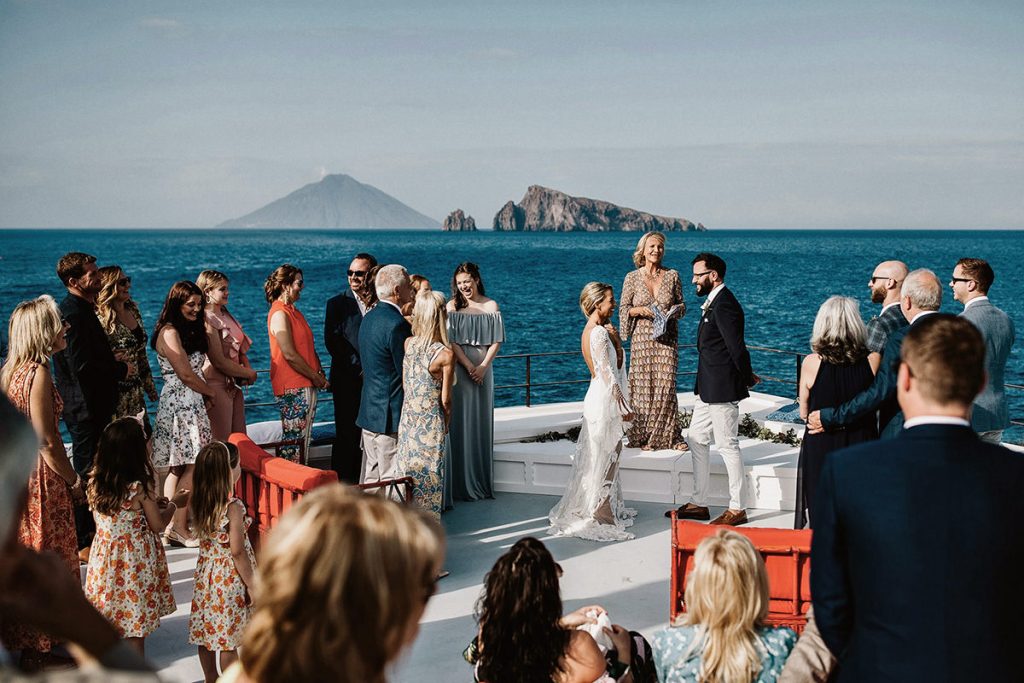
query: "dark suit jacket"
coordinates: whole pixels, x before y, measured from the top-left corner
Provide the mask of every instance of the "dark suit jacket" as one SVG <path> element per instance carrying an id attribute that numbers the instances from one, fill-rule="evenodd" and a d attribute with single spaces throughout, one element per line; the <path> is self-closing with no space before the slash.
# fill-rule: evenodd
<path id="1" fill-rule="evenodd" d="M 326 347 L 332 358 L 329 380 L 333 391 L 336 386 L 341 387 L 347 380 L 360 377 L 362 372 L 359 350 L 359 331 L 363 316 L 351 288 L 327 301 L 324 326 L 324 338 Z"/>
<path id="2" fill-rule="evenodd" d="M 1024 515 L 1024 455 L 1000 446 L 983 443 L 969 427 L 931 424 L 904 430 L 893 440 L 869 442 L 835 452 L 827 457 L 815 497 L 811 573 L 814 613 L 821 635 L 840 661 L 839 681 L 1020 681 L 1019 653 L 1024 597 L 1019 578 L 1024 561 L 1024 544 L 1020 539 L 1020 521 Z"/>
<path id="3" fill-rule="evenodd" d="M 1005 393 L 1005 366 L 1015 340 L 1015 330 L 1012 320 L 1001 310 L 987 300 L 976 301 L 965 308 L 961 315 L 977 327 L 982 334 L 986 345 L 986 368 L 988 379 L 986 386 L 975 400 L 972 412 L 972 427 L 979 432 L 1001 430 L 1009 426 L 1009 413 Z"/>
<path id="4" fill-rule="evenodd" d="M 839 428 L 857 422 L 878 410 L 879 422 L 879 431 L 881 438 L 891 438 L 897 435 L 902 428 L 903 421 L 902 414 L 896 399 L 896 385 L 902 341 L 912 327 L 908 325 L 891 332 L 879 368 L 872 385 L 846 402 L 835 408 L 821 408 L 820 419 L 826 430 Z"/>
<path id="5" fill-rule="evenodd" d="M 101 422 L 100 428 L 104 428 L 116 409 L 118 394 L 118 382 L 127 376 L 127 365 L 115 359 L 106 335 L 91 303 L 75 295 L 69 293 L 59 306 L 61 315 L 71 325 L 66 335 L 67 348 L 53 355 L 56 386 L 64 402 L 64 416 L 67 421 L 80 422 L 91 419 Z"/>
<path id="6" fill-rule="evenodd" d="M 727 287 L 723 287 L 716 295 L 707 310 L 702 312 L 697 335 L 698 360 L 694 391 L 705 403 L 721 403 L 738 401 L 749 396 L 748 387 L 753 386 L 753 373 L 749 354 L 744 341 L 744 313 L 737 299 Z"/>
<path id="7" fill-rule="evenodd" d="M 381 301 L 363 318 L 359 332 L 359 346 L 363 371 L 363 383 L 360 408 L 356 423 L 360 428 L 377 433 L 397 433 L 404 396 L 402 378 L 404 355 L 404 342 L 411 334 L 410 326 L 396 307 Z"/>

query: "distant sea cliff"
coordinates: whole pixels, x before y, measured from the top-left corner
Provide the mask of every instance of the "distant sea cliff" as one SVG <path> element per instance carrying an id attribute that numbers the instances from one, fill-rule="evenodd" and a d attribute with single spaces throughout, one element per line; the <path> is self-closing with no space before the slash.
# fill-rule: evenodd
<path id="1" fill-rule="evenodd" d="M 494 217 L 493 230 L 500 231 L 608 232 L 613 231 L 692 231 L 705 229 L 703 225 L 694 223 L 686 219 L 660 216 L 617 205 L 606 201 L 568 195 L 562 192 L 534 184 L 529 187 L 522 200 L 518 204 L 508 201 Z"/>

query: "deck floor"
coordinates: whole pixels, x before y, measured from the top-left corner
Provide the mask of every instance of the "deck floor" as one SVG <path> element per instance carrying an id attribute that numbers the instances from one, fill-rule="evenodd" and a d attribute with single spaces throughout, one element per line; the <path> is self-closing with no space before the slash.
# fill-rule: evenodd
<path id="1" fill-rule="evenodd" d="M 570 538 L 546 538 L 547 513 L 558 500 L 554 495 L 499 493 L 494 500 L 460 504 L 442 517 L 448 538 L 446 567 L 452 574 L 438 584 L 438 594 L 429 602 L 415 643 L 397 663 L 388 679 L 394 683 L 471 681 L 471 672 L 460 653 L 475 633 L 474 607 L 486 573 L 503 552 L 522 536 L 533 535 L 543 540 L 564 569 L 562 596 L 566 611 L 594 602 L 607 608 L 613 621 L 649 636 L 667 624 L 670 537 L 668 521 L 662 516 L 667 505 L 655 503 L 629 503 L 639 511 L 632 541 L 606 544 Z M 195 648 L 187 643 L 187 627 L 196 550 L 176 549 L 167 552 L 178 610 L 163 621 L 160 629 L 147 640 L 147 655 L 168 682 L 202 681 L 202 675 Z M 747 510 L 753 526 L 791 527 L 792 512 Z M 712 508 L 712 516 L 722 510 Z"/>

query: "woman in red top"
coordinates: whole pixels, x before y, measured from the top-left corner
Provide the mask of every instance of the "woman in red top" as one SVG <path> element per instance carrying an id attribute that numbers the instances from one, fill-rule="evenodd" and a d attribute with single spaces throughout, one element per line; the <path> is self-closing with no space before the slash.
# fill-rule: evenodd
<path id="1" fill-rule="evenodd" d="M 283 431 L 282 440 L 300 441 L 302 445 L 290 445 L 279 448 L 279 456 L 298 462 L 304 462 L 308 448 L 311 428 L 315 414 L 318 390 L 329 387 L 314 345 L 312 332 L 303 315 L 294 305 L 299 298 L 304 284 L 302 271 L 288 263 L 276 268 L 265 281 L 265 295 L 271 306 L 268 316 L 268 329 L 271 352 L 271 382 L 281 415 Z"/>

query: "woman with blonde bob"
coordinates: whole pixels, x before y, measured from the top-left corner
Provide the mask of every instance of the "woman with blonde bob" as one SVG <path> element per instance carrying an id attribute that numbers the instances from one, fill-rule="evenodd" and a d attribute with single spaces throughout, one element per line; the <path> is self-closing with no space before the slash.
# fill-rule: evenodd
<path id="1" fill-rule="evenodd" d="M 805 421 L 809 413 L 825 408 L 838 407 L 871 386 L 880 361 L 880 354 L 869 354 L 866 346 L 867 330 L 860 317 L 858 303 L 850 297 L 832 296 L 821 305 L 815 319 L 810 342 L 812 353 L 803 360 L 800 374 L 799 403 L 801 416 Z M 814 493 L 826 456 L 835 450 L 877 438 L 877 423 L 873 412 L 841 430 L 816 434 L 804 433 L 799 457 L 796 506 L 794 528 L 798 529 L 810 525 L 809 513 L 813 508 Z"/>
<path id="2" fill-rule="evenodd" d="M 451 417 L 451 393 L 455 381 L 454 356 L 448 341 L 445 297 L 440 293 L 422 289 L 415 300 L 412 319 L 412 336 L 406 339 L 403 366 L 404 401 L 398 432 L 397 460 L 399 470 L 415 480 L 413 494 L 416 504 L 433 515 L 439 522 L 443 507 L 445 437 Z"/>
<path id="3" fill-rule="evenodd" d="M 797 638 L 795 632 L 787 627 L 769 628 L 764 622 L 769 606 L 767 574 L 763 560 L 749 539 L 733 530 L 723 529 L 701 541 L 695 552 L 693 570 L 688 574 L 684 597 L 687 610 L 680 625 L 664 630 L 655 635 L 653 643 L 655 665 L 660 683 L 775 683 Z"/>
<path id="4" fill-rule="evenodd" d="M 341 486 L 326 486 L 307 495 L 286 513 L 264 547 L 256 583 L 254 612 L 242 643 L 239 664 L 230 669 L 221 680 L 230 683 L 290 683 L 296 681 L 331 681 L 361 683 L 384 683 L 386 667 L 415 639 L 423 609 L 433 593 L 444 550 L 443 531 L 426 516 L 378 496 L 363 495 Z"/>

